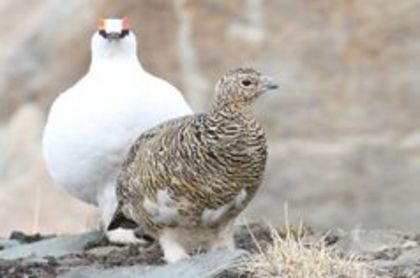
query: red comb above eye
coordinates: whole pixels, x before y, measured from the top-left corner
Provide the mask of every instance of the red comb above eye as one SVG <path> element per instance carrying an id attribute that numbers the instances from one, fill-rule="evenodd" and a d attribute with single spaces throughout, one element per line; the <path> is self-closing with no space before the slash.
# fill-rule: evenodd
<path id="1" fill-rule="evenodd" d="M 105 29 L 105 19 L 99 19 L 97 23 L 97 28 L 100 29 Z"/>
<path id="2" fill-rule="evenodd" d="M 127 17 L 124 17 L 122 20 L 122 28 L 125 29 L 129 29 L 130 27 L 130 23 Z"/>

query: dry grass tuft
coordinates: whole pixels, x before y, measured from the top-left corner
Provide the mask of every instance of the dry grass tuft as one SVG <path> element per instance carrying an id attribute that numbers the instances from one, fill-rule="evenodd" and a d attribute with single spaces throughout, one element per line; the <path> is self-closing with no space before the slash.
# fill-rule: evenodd
<path id="1" fill-rule="evenodd" d="M 332 247 L 327 246 L 324 239 L 312 243 L 305 239 L 305 230 L 300 228 L 300 232 L 287 228 L 287 232 L 284 236 L 274 228 L 271 230 L 273 242 L 266 250 L 260 249 L 260 252 L 252 255 L 240 263 L 237 270 L 241 273 L 246 273 L 251 277 L 266 277 L 305 278 L 309 277 L 314 278 L 335 277 L 344 278 L 349 277 L 353 278 L 372 277 L 369 273 L 368 268 L 357 257 L 343 255 Z"/>

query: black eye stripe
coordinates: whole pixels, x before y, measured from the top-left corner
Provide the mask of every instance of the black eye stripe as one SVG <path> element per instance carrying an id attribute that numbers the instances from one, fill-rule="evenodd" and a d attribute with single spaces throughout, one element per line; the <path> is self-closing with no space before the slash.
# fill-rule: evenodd
<path id="1" fill-rule="evenodd" d="M 105 30 L 101 29 L 100 31 L 99 29 L 99 35 L 100 35 L 104 38 L 106 39 L 108 36 Z"/>
<path id="2" fill-rule="evenodd" d="M 129 35 L 130 31 L 129 29 L 123 29 L 119 34 L 119 38 L 123 38 Z M 101 36 L 106 39 L 107 39 L 109 35 L 108 34 L 105 29 L 100 29 L 98 32 L 100 36 Z"/>
<path id="3" fill-rule="evenodd" d="M 127 29 L 123 29 L 121 32 L 120 38 L 124 38 L 125 36 L 129 35 L 129 32 L 131 32 Z"/>

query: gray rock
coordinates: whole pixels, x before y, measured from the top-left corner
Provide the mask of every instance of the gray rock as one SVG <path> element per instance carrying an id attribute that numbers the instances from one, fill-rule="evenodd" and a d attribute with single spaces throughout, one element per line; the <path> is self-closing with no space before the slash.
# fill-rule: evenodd
<path id="1" fill-rule="evenodd" d="M 76 252 L 82 251 L 86 243 L 100 238 L 104 234 L 98 231 L 90 232 L 78 235 L 74 235 L 62 236 L 37 242 L 31 244 L 21 245 L 11 248 L 6 249 L 0 252 L 0 258 L 4 259 L 11 260 L 22 258 L 30 257 L 34 258 L 48 256 L 60 256 Z"/>
<path id="2" fill-rule="evenodd" d="M 20 243 L 16 240 L 4 238 L 0 238 L 0 250 L 2 250 L 18 246 L 19 244 Z"/>
<path id="3" fill-rule="evenodd" d="M 237 262 L 246 252 L 239 250 L 232 252 L 214 252 L 196 256 L 188 260 L 177 263 L 169 264 L 161 266 L 152 266 L 142 265 L 123 267 L 118 267 L 110 269 L 104 269 L 100 266 L 82 267 L 71 271 L 61 276 L 64 278 L 80 278 L 78 277 L 90 278 L 98 277 L 105 278 L 119 278 L 130 277 L 153 278 L 166 278 L 164 277 L 179 278 L 214 277 L 216 275 L 227 269 Z"/>
<path id="4" fill-rule="evenodd" d="M 400 232 L 393 231 L 379 230 L 372 230 L 368 231 L 364 230 L 354 230 L 352 231 L 342 231 L 338 232 L 339 239 L 335 246 L 342 251 L 346 253 L 359 254 L 366 252 L 378 252 L 393 248 L 406 248 L 406 246 L 411 246 L 409 243 L 417 244 L 414 241 L 408 240 L 404 234 Z"/>
<path id="5" fill-rule="evenodd" d="M 420 251 L 418 242 L 412 240 L 410 236 L 401 232 L 382 230 L 373 230 L 369 231 L 363 230 L 355 230 L 347 232 L 341 231 L 337 233 L 339 239 L 335 244 L 336 248 L 346 254 L 354 255 L 362 259 L 375 274 L 375 277 L 419 277 L 420 271 L 420 266 L 417 264 L 420 260 Z"/>
<path id="6" fill-rule="evenodd" d="M 116 247 L 114 246 L 102 246 L 100 247 L 96 247 L 88 250 L 87 253 L 90 254 L 97 256 L 104 256 L 116 250 Z"/>

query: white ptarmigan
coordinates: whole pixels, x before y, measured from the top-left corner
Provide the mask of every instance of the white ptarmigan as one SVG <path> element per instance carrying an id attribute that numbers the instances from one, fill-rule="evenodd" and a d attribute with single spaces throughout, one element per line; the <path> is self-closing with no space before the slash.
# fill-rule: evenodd
<path id="1" fill-rule="evenodd" d="M 57 97 L 50 110 L 43 138 L 43 152 L 49 172 L 55 182 L 73 196 L 85 202 L 99 207 L 105 227 L 108 226 L 116 206 L 115 188 L 117 175 L 121 165 L 131 145 L 142 132 L 166 120 L 193 113 L 179 91 L 167 82 L 148 73 L 143 69 L 138 59 L 136 39 L 126 19 L 104 19 L 99 21 L 98 28 L 91 40 L 91 64 L 88 73 L 73 86 Z M 107 233 L 108 238 L 115 242 L 131 242 L 136 240 L 132 231 L 118 229 Z"/>

